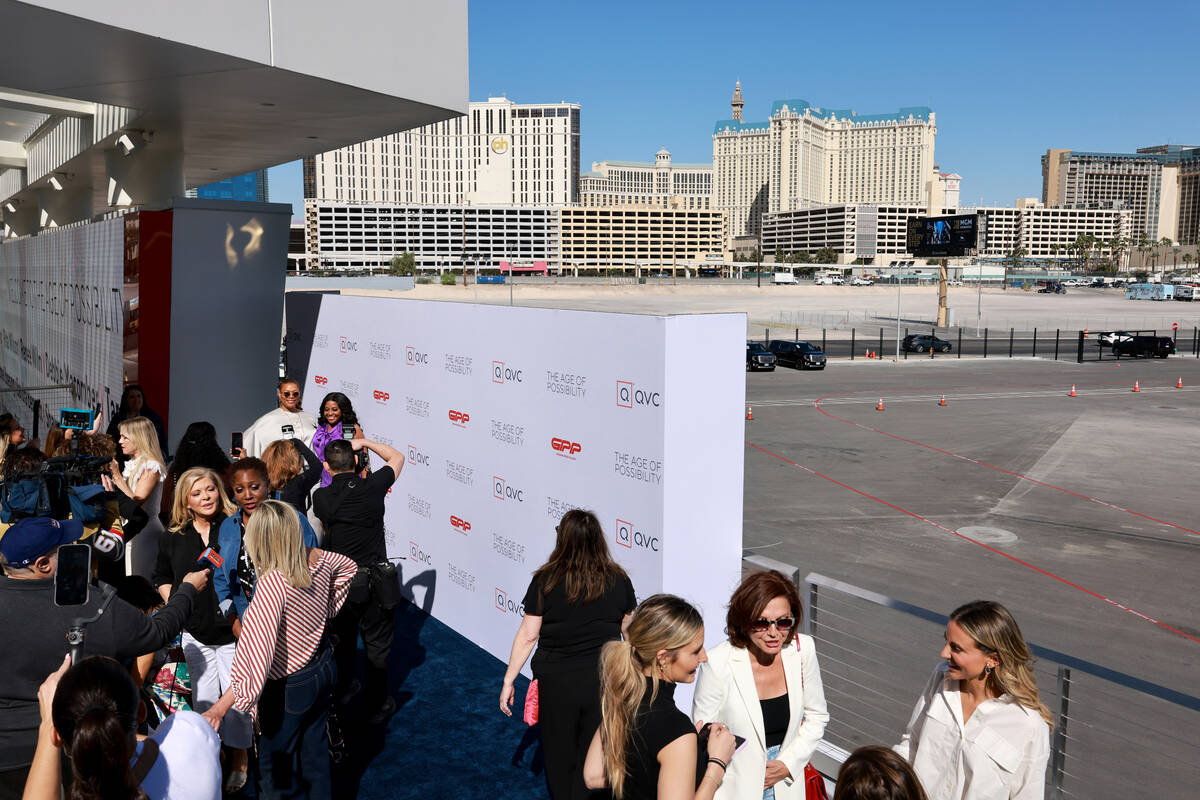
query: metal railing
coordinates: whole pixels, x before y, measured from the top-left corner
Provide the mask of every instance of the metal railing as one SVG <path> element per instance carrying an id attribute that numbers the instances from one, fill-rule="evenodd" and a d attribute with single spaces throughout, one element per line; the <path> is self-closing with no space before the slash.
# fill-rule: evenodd
<path id="1" fill-rule="evenodd" d="M 1200 698 L 1032 642 L 1040 698 L 1053 713 L 1054 722 L 1045 794 L 1054 800 L 1188 796 L 1200 779 Z M 743 558 L 744 567 L 777 569 L 795 580 L 804 600 L 804 629 L 816 642 L 831 719 L 813 764 L 831 778 L 847 753 L 867 743 L 895 744 L 901 737 L 919 693 L 930 675 L 947 617 L 940 613 L 813 572 L 802 578 L 798 568 L 749 552 Z"/>
<path id="2" fill-rule="evenodd" d="M 73 384 L 61 384 L 37 386 L 17 386 L 12 384 L 5 374 L 0 374 L 0 411 L 13 413 L 19 421 L 28 426 L 27 435 L 33 438 L 40 438 L 58 418 L 58 414 L 61 408 L 75 405 L 77 399 L 76 388 Z"/>

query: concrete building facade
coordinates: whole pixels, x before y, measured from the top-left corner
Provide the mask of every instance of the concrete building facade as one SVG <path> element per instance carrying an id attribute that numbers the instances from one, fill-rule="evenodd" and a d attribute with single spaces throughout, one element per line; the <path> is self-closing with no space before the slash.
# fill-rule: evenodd
<path id="1" fill-rule="evenodd" d="M 305 198 L 334 202 L 404 205 L 512 205 L 555 206 L 579 203 L 580 105 L 571 103 L 519 104 L 502 97 L 493 97 L 484 102 L 471 102 L 465 116 L 386 136 L 313 156 L 303 162 Z"/>
<path id="2" fill-rule="evenodd" d="M 639 267 L 668 268 L 675 264 L 681 266 L 715 260 L 719 262 L 723 248 L 724 214 L 714 210 L 692 210 L 568 207 L 560 210 L 562 262 L 563 268 L 609 268 L 633 271 Z"/>
<path id="3" fill-rule="evenodd" d="M 592 162 L 592 172 L 580 175 L 580 205 L 592 207 L 629 207 L 704 210 L 711 208 L 713 168 L 711 164 L 672 163 L 670 152 L 664 147 L 657 152 L 653 163 L 621 161 Z"/>

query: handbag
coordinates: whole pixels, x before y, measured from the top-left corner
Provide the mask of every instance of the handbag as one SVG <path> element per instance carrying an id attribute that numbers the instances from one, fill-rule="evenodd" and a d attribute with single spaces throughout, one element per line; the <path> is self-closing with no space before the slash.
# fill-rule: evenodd
<path id="1" fill-rule="evenodd" d="M 806 800 L 829 800 L 829 795 L 827 791 L 824 778 L 818 770 L 810 762 L 805 764 L 803 775 L 805 796 Z M 794 645 L 799 652 L 799 630 L 797 630 L 794 639 Z M 801 667 L 802 692 L 804 691 L 803 670 L 803 661 Z"/>
<path id="2" fill-rule="evenodd" d="M 532 726 L 538 722 L 539 700 L 538 683 L 538 679 L 533 679 L 530 683 L 526 693 L 523 715 L 523 719 L 526 724 Z"/>

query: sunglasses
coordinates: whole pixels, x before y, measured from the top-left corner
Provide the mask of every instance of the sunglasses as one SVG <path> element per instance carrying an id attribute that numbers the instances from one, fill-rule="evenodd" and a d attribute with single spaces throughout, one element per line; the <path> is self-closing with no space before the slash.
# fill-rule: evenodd
<path id="1" fill-rule="evenodd" d="M 280 393 L 286 397 L 299 397 L 301 393 L 297 391 L 292 392 L 284 391 Z"/>
<path id="2" fill-rule="evenodd" d="M 753 632 L 765 632 L 773 625 L 781 632 L 785 632 L 791 630 L 797 622 L 793 616 L 785 616 L 773 620 L 762 618 L 755 620 L 750 626 Z"/>

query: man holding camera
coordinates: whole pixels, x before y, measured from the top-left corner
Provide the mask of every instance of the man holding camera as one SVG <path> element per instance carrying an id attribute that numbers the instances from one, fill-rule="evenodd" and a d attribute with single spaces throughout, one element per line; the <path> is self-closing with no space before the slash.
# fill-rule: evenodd
<path id="1" fill-rule="evenodd" d="M 353 684 L 360 629 L 367 658 L 365 708 L 373 710 L 368 723 L 381 725 L 395 710 L 395 700 L 387 691 L 387 667 L 393 636 L 393 611 L 398 601 L 399 589 L 395 568 L 387 559 L 384 529 L 384 500 L 404 463 L 404 456 L 390 446 L 362 439 L 331 441 L 324 450 L 325 468 L 332 476 L 331 486 L 316 490 L 313 507 L 326 532 L 325 549 L 353 559 L 359 567 L 345 604 L 333 625 L 339 640 L 335 653 L 338 670 L 338 685 L 335 696 L 341 704 L 347 703 L 357 690 Z M 356 452 L 364 448 L 385 459 L 385 466 L 364 477 L 358 471 Z"/>
<path id="2" fill-rule="evenodd" d="M 37 694 L 41 682 L 60 665 L 68 648 L 67 632 L 78 620 L 96 616 L 106 599 L 94 586 L 85 605 L 61 606 L 55 602 L 55 580 L 60 546 L 75 543 L 84 532 L 81 522 L 40 516 L 22 519 L 11 526 L 0 540 L 0 558 L 4 570 L 0 580 L 0 629 L 7 633 L 10 641 L 0 653 L 0 757 L 0 800 L 20 798 L 37 743 L 40 716 Z M 159 649 L 178 636 L 190 614 L 196 593 L 207 585 L 210 572 L 201 569 L 187 575 L 181 588 L 153 618 L 117 597 L 97 619 L 86 627 L 82 655 L 107 655 L 124 661 Z"/>

